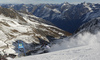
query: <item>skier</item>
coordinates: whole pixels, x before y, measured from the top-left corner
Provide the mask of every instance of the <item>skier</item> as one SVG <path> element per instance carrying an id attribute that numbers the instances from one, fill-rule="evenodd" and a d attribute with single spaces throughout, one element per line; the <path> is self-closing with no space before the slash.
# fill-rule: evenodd
<path id="1" fill-rule="evenodd" d="M 47 44 L 44 49 L 44 53 L 45 53 L 49 52 L 50 48 L 49 44 L 48 46 Z"/>

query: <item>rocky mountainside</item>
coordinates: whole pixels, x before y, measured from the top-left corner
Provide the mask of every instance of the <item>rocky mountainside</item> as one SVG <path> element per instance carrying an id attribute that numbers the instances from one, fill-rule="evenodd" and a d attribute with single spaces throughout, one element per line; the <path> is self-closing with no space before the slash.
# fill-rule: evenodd
<path id="1" fill-rule="evenodd" d="M 100 27 L 99 23 L 100 25 L 100 8 L 99 8 L 96 7 L 94 11 L 87 13 L 87 16 L 86 14 L 84 21 L 83 19 L 83 23 L 85 21 L 89 21 L 85 23 L 80 26 L 76 32 L 82 33 L 85 32 L 96 33 L 100 30 L 99 26 Z M 99 5 L 97 6 L 99 7 Z"/>
<path id="2" fill-rule="evenodd" d="M 99 30 L 100 32 L 100 17 L 93 19 L 86 23 L 81 26 L 80 27 L 76 32 L 77 34 L 87 32 L 91 32 L 89 33 L 96 34 Z"/>
<path id="3" fill-rule="evenodd" d="M 30 4 L 14 4 L 16 5 L 12 4 L 2 4 L 1 6 L 5 8 L 12 8 L 16 10 L 26 12 L 30 12 L 30 13 L 35 15 L 36 16 L 40 17 L 47 20 L 48 21 L 52 22 L 53 24 L 62 29 L 71 33 L 74 33 L 80 26 L 81 25 L 84 23 L 85 23 L 93 18 L 98 17 L 97 15 L 99 14 L 98 12 L 100 8 L 100 4 L 86 3 L 84 2 L 76 5 L 68 3 L 69 2 L 63 2 L 65 3 L 57 4 L 40 4 L 36 5 Z M 95 16 L 91 16 L 94 14 L 95 14 Z"/>
<path id="4" fill-rule="evenodd" d="M 1 53 L 5 54 L 3 53 L 7 54 L 5 53 L 10 54 L 17 54 L 18 52 L 18 41 L 21 41 L 19 40 L 23 41 L 24 45 L 25 45 L 26 51 L 29 50 L 33 49 L 34 48 L 33 45 L 36 44 L 41 44 L 43 42 L 51 42 L 52 40 L 61 38 L 63 36 L 69 36 L 72 34 L 67 32 L 66 32 L 54 26 L 50 25 L 47 24 L 49 23 L 40 18 L 33 15 L 30 15 L 14 11 L 13 9 L 9 9 L 0 7 L 0 45 L 1 43 L 0 48 L 0 55 Z"/>

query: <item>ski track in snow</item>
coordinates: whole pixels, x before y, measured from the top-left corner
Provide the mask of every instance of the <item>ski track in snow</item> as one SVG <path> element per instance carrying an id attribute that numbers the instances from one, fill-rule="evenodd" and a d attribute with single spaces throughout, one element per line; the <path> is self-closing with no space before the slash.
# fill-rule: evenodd
<path id="1" fill-rule="evenodd" d="M 61 47 L 65 45 L 60 46 L 60 45 L 58 46 L 64 50 L 59 49 L 59 51 L 55 51 L 48 53 L 37 55 L 35 55 L 24 57 L 12 59 L 8 59 L 11 60 L 99 60 L 100 58 L 100 42 L 99 38 L 100 34 L 98 31 L 98 34 L 94 35 L 88 33 L 84 33 L 86 34 L 81 36 L 79 34 L 78 38 L 75 39 L 77 42 L 78 40 L 77 44 L 78 42 L 82 42 L 85 41 L 83 42 L 87 44 L 85 46 L 84 44 L 81 46 L 74 47 L 76 46 L 74 46 L 68 49 L 66 48 L 64 49 Z M 74 45 L 75 42 L 75 44 L 77 43 L 75 41 L 72 40 Z M 56 50 L 57 45 L 55 48 Z M 67 46 L 66 44 L 65 46 Z M 84 41 L 81 41 L 82 40 Z M 90 41 L 87 41 L 88 40 Z"/>
<path id="2" fill-rule="evenodd" d="M 100 51 L 99 53 L 100 49 L 100 47 L 99 49 L 100 44 L 95 44 L 94 46 L 92 45 L 79 47 L 75 48 L 67 49 L 59 51 L 48 53 L 39 55 L 35 55 L 27 57 L 18 58 L 14 59 L 8 59 L 11 60 L 99 60 L 100 58 Z"/>

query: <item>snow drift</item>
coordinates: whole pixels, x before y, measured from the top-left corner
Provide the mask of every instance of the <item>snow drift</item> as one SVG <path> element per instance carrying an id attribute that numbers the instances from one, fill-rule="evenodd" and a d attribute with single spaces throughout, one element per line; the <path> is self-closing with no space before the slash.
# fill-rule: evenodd
<path id="1" fill-rule="evenodd" d="M 62 42 L 58 44 L 58 43 L 53 45 L 50 50 L 50 51 L 54 51 L 66 49 L 73 48 L 81 46 L 92 45 L 99 43 L 100 43 L 100 32 L 99 32 L 96 34 L 95 35 L 87 32 L 86 32 L 82 34 L 79 34 L 77 37 L 73 37 L 69 39 L 67 38 L 62 39 Z M 61 41 L 61 40 L 60 39 L 60 41 Z"/>

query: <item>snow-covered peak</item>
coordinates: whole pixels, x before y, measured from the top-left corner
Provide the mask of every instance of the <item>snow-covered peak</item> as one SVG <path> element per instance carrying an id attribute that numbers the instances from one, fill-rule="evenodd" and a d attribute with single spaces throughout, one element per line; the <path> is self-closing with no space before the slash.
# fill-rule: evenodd
<path id="1" fill-rule="evenodd" d="M 93 11 L 91 6 L 89 6 L 91 5 L 85 2 L 83 4 L 85 7 L 86 8 L 91 12 Z"/>
<path id="2" fill-rule="evenodd" d="M 62 3 L 65 5 L 70 4 L 67 2 Z"/>
<path id="3" fill-rule="evenodd" d="M 59 10 L 55 9 L 52 10 L 56 13 L 61 13 Z"/>
<path id="4" fill-rule="evenodd" d="M 85 2 L 83 2 L 83 5 L 89 5 Z"/>
<path id="5" fill-rule="evenodd" d="M 62 4 L 61 8 L 67 6 L 68 6 L 72 5 L 67 2 L 65 2 L 63 3 Z"/>

